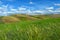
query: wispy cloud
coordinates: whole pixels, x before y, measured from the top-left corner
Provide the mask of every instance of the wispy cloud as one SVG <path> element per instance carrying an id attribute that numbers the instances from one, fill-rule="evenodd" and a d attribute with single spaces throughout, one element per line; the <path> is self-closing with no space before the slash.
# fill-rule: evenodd
<path id="1" fill-rule="evenodd" d="M 33 13 L 44 13 L 44 11 L 42 10 L 37 10 L 33 11 Z"/>
<path id="2" fill-rule="evenodd" d="M 20 10 L 26 10 L 28 8 L 22 7 L 17 8 Z"/>
<path id="3" fill-rule="evenodd" d="M 0 15 L 3 15 L 1 14 L 6 15 L 7 15 L 8 8 L 7 7 L 9 6 L 5 5 L 2 5 L 0 8 Z"/>
<path id="4" fill-rule="evenodd" d="M 46 9 L 50 10 L 55 8 L 53 7 L 47 7 Z"/>
<path id="5" fill-rule="evenodd" d="M 33 2 L 29 2 L 29 4 L 35 4 Z"/>
<path id="6" fill-rule="evenodd" d="M 57 4 L 53 4 L 56 6 L 60 6 L 60 3 L 55 3 Z"/>
<path id="7" fill-rule="evenodd" d="M 8 5 L 1 5 L 0 8 L 0 15 L 8 16 L 6 15 L 10 14 L 21 13 L 27 13 L 32 14 L 37 13 L 35 14 L 41 13 L 39 14 L 51 13 L 55 13 L 56 11 L 56 13 L 60 12 L 60 8 L 58 8 L 55 10 L 54 11 L 54 7 L 47 7 L 46 10 L 30 10 L 29 8 L 21 6 L 17 8 L 12 7 L 14 6 Z"/>

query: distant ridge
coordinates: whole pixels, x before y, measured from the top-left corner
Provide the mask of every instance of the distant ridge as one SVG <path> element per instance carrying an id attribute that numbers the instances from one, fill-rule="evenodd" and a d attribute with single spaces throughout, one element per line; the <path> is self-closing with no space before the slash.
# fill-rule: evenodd
<path id="1" fill-rule="evenodd" d="M 0 16 L 0 23 L 3 22 L 4 23 L 8 23 L 21 21 L 27 21 L 40 20 L 52 18 L 60 18 L 60 14 L 56 14 L 44 15 L 31 15 L 19 14 L 13 14 L 15 15 L 5 16 Z"/>

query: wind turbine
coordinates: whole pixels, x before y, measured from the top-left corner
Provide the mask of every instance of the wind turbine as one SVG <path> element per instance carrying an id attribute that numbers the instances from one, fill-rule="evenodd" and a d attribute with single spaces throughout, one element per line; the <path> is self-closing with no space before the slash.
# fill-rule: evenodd
<path id="1" fill-rule="evenodd" d="M 29 5 L 32 5 L 33 4 L 32 0 L 30 0 L 29 3 Z M 31 10 L 30 6 L 27 14 L 28 16 Z"/>
<path id="2" fill-rule="evenodd" d="M 29 4 L 33 4 L 32 0 L 30 0 Z"/>

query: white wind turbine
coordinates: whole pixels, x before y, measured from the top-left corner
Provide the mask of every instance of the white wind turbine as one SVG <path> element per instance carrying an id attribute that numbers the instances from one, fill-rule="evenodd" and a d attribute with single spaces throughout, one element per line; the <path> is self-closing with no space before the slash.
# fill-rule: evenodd
<path id="1" fill-rule="evenodd" d="M 31 11 L 31 9 L 30 6 L 27 14 L 28 16 Z M 29 5 L 32 5 L 33 4 L 32 0 L 30 0 L 29 3 Z"/>

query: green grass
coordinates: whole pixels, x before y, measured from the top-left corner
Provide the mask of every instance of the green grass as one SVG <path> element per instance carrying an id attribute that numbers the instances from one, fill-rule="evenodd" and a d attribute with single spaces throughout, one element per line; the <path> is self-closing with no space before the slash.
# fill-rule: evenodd
<path id="1" fill-rule="evenodd" d="M 52 18 L 50 19 L 41 20 L 29 21 L 23 21 L 10 23 L 0 23 L 0 40 L 60 40 L 60 18 L 53 18 L 55 19 Z"/>

